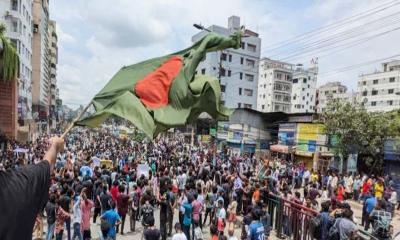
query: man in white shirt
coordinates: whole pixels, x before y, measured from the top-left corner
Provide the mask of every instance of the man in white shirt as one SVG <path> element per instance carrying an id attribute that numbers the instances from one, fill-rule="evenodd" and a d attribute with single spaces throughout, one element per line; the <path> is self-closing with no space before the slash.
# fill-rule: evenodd
<path id="1" fill-rule="evenodd" d="M 176 233 L 172 236 L 172 240 L 187 240 L 186 236 L 182 231 L 180 223 L 176 223 L 174 228 L 175 228 Z"/>

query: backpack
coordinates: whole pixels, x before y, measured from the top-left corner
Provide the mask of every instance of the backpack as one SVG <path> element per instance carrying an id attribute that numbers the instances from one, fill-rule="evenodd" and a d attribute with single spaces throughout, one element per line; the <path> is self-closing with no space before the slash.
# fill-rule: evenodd
<path id="1" fill-rule="evenodd" d="M 320 215 L 317 216 L 311 219 L 310 224 L 310 228 L 313 240 L 314 239 L 320 239 L 321 237 L 321 230 L 322 220 Z"/>
<path id="2" fill-rule="evenodd" d="M 337 219 L 333 226 L 329 229 L 328 235 L 328 239 L 331 240 L 340 240 L 340 231 L 339 224 L 341 220 L 340 218 L 338 219 Z"/>

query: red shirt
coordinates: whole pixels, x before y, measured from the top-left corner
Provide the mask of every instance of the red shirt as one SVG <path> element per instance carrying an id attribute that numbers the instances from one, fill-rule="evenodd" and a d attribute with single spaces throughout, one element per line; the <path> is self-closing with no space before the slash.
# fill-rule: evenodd
<path id="1" fill-rule="evenodd" d="M 118 188 L 117 186 L 113 186 L 110 191 L 110 192 L 112 196 L 112 199 L 115 203 L 117 199 L 119 193 Z"/>
<path id="2" fill-rule="evenodd" d="M 365 194 L 369 192 L 370 184 L 369 186 L 368 182 L 364 182 L 362 188 L 362 192 Z"/>

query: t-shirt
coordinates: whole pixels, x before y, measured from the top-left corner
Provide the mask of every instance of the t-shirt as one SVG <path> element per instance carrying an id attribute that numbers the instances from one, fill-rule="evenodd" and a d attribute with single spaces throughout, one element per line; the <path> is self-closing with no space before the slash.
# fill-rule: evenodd
<path id="1" fill-rule="evenodd" d="M 365 202 L 366 207 L 366 211 L 368 214 L 372 212 L 375 207 L 377 203 L 377 201 L 375 197 L 372 197 L 368 198 Z"/>
<path id="2" fill-rule="evenodd" d="M 71 211 L 70 210 L 70 208 L 71 198 L 69 196 L 65 195 L 64 195 L 60 198 L 59 202 L 59 205 L 67 212 Z"/>
<path id="3" fill-rule="evenodd" d="M 339 221 L 338 224 L 340 236 L 340 239 L 343 240 L 349 239 L 353 232 L 357 231 L 357 227 L 355 223 L 350 220 L 346 218 L 340 218 L 335 221 Z"/>
<path id="4" fill-rule="evenodd" d="M 121 215 L 126 215 L 128 211 L 128 207 L 129 197 L 127 194 L 123 193 L 122 193 L 117 196 L 117 205 L 118 213 Z"/>
<path id="5" fill-rule="evenodd" d="M 183 233 L 177 233 L 172 236 L 172 240 L 187 240 L 186 235 Z"/>
<path id="6" fill-rule="evenodd" d="M 110 228 L 107 235 L 109 237 L 115 237 L 116 235 L 115 226 L 116 222 L 120 221 L 120 217 L 116 211 L 111 209 L 107 211 L 102 215 L 102 218 L 106 220 L 110 227 Z"/>
<path id="7" fill-rule="evenodd" d="M 259 221 L 255 222 L 254 222 L 249 225 L 249 229 L 248 234 L 249 235 L 248 239 L 251 240 L 264 240 L 265 238 L 265 233 L 263 224 Z"/>
<path id="8" fill-rule="evenodd" d="M 159 240 L 161 236 L 161 234 L 159 230 L 157 229 L 147 229 L 144 233 L 144 239 L 147 240 Z"/>
<path id="9" fill-rule="evenodd" d="M 103 192 L 102 192 L 100 196 L 100 200 L 103 212 L 104 211 L 110 209 L 110 203 L 112 199 L 110 195 Z"/>
<path id="10" fill-rule="evenodd" d="M 191 222 L 192 212 L 192 205 L 187 202 L 186 201 L 183 205 L 184 211 L 184 215 L 183 224 L 187 226 L 190 226 Z"/>
<path id="11" fill-rule="evenodd" d="M 35 165 L 31 165 L 24 167 L 18 169 L 20 170 L 0 171 L 0 239 L 4 240 L 25 239 L 31 239 L 34 225 L 37 214 L 41 211 L 47 202 L 48 192 L 50 184 L 50 166 L 47 161 L 43 161 Z"/>

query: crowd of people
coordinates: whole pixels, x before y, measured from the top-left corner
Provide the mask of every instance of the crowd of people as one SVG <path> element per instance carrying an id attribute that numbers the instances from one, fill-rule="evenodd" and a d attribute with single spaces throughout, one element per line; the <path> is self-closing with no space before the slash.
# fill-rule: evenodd
<path id="1" fill-rule="evenodd" d="M 141 238 L 147 240 L 166 239 L 170 237 L 174 240 L 225 239 L 233 240 L 238 239 L 263 240 L 270 236 L 276 211 L 271 212 L 270 198 L 281 198 L 287 207 L 304 215 L 282 212 L 282 234 L 289 237 L 308 232 L 316 239 L 350 239 L 357 238 L 361 229 L 368 231 L 377 239 L 389 239 L 394 236 L 392 224 L 400 207 L 393 179 L 364 174 L 339 174 L 333 169 L 323 174 L 306 168 L 303 163 L 296 163 L 266 156 L 257 159 L 253 154 L 233 155 L 224 150 L 218 152 L 213 144 L 192 145 L 177 137 L 161 137 L 151 141 L 136 141 L 113 135 L 112 131 L 105 129 L 94 131 L 76 128 L 65 138 L 65 150 L 58 154 L 55 166 L 51 173 L 48 201 L 37 216 L 34 229 L 33 239 L 84 239 L 114 239 L 128 232 L 141 232 Z M 47 139 L 45 135 L 33 143 L 24 145 L 12 141 L 0 151 L 0 167 L 2 171 L 18 170 L 26 165 L 39 163 L 43 159 L 47 146 Z M 360 204 L 362 211 L 362 221 L 357 223 L 353 216 L 353 204 Z M 25 153 L 16 153 L 16 148 L 27 149 Z M 302 222 L 310 215 L 308 226 Z M 204 236 L 209 231 L 209 236 Z"/>

